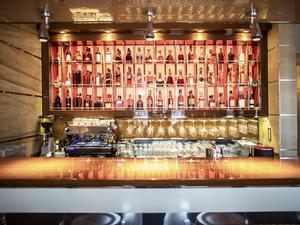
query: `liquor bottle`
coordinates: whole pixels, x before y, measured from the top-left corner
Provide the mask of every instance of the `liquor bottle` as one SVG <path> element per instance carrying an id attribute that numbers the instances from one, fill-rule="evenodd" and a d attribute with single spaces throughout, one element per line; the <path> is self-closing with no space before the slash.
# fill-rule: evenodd
<path id="1" fill-rule="evenodd" d="M 132 77 L 133 79 L 132 74 L 132 70 L 130 66 L 129 66 L 126 74 L 127 78 L 127 85 L 132 85 Z"/>
<path id="2" fill-rule="evenodd" d="M 56 64 L 61 64 L 61 58 L 59 52 L 57 52 L 57 56 L 55 57 L 54 62 Z"/>
<path id="3" fill-rule="evenodd" d="M 121 49 L 120 51 L 119 47 L 116 52 L 115 58 L 115 62 L 118 63 L 122 63 Z"/>
<path id="4" fill-rule="evenodd" d="M 249 49 L 248 54 L 248 59 L 249 61 L 253 60 L 252 50 L 252 46 L 249 46 L 248 51 Z"/>
<path id="5" fill-rule="evenodd" d="M 243 53 L 242 49 L 240 50 L 239 59 L 239 63 L 244 63 L 245 59 L 245 57 Z"/>
<path id="6" fill-rule="evenodd" d="M 72 57 L 69 47 L 67 50 L 66 57 L 66 61 L 67 63 L 71 63 L 72 59 Z"/>
<path id="7" fill-rule="evenodd" d="M 102 75 L 99 71 L 96 76 L 96 80 L 95 78 L 96 82 L 96 86 L 101 86 L 102 82 Z"/>
<path id="8" fill-rule="evenodd" d="M 112 84 L 112 77 L 110 68 L 107 68 L 107 70 L 105 78 L 106 82 L 106 86 L 111 86 Z"/>
<path id="9" fill-rule="evenodd" d="M 150 110 L 153 108 L 153 99 L 151 90 L 149 90 L 147 98 L 147 109 Z"/>
<path id="10" fill-rule="evenodd" d="M 245 84 L 245 74 L 243 68 L 240 73 L 240 79 L 239 79 L 241 84 Z"/>
<path id="11" fill-rule="evenodd" d="M 239 108 L 245 108 L 245 99 L 243 93 L 239 93 L 239 97 L 238 104 Z"/>
<path id="12" fill-rule="evenodd" d="M 236 105 L 235 100 L 233 95 L 232 90 L 230 90 L 229 95 L 229 107 L 236 107 Z"/>
<path id="13" fill-rule="evenodd" d="M 189 63 L 193 62 L 194 58 L 194 54 L 192 45 L 190 45 L 190 47 L 188 55 L 188 61 Z"/>
<path id="14" fill-rule="evenodd" d="M 184 107 L 184 98 L 182 94 L 182 89 L 179 89 L 178 103 L 178 107 L 179 109 L 183 109 Z"/>
<path id="15" fill-rule="evenodd" d="M 82 56 L 80 50 L 77 50 L 75 57 L 75 61 L 77 62 L 81 62 L 82 60 Z"/>
<path id="16" fill-rule="evenodd" d="M 122 81 L 121 74 L 121 70 L 119 66 L 117 66 L 116 69 L 115 76 L 115 80 L 116 86 L 121 86 L 122 82 L 120 81 Z"/>
<path id="17" fill-rule="evenodd" d="M 208 102 L 209 108 L 215 108 L 216 106 L 216 102 L 213 95 L 210 95 L 209 97 L 209 101 Z"/>
<path id="18" fill-rule="evenodd" d="M 158 94 L 157 101 L 157 108 L 159 109 L 163 109 L 163 99 L 162 94 L 160 89 Z"/>
<path id="19" fill-rule="evenodd" d="M 143 102 L 141 98 L 143 97 L 140 95 L 138 95 L 137 108 L 137 110 L 143 110 Z"/>
<path id="20" fill-rule="evenodd" d="M 106 53 L 105 58 L 107 64 L 110 64 L 112 59 L 111 54 L 109 47 L 106 49 Z"/>
<path id="21" fill-rule="evenodd" d="M 85 84 L 91 84 L 92 74 L 92 72 L 88 70 L 86 72 Z"/>
<path id="22" fill-rule="evenodd" d="M 228 66 L 228 83 L 231 84 L 235 84 L 236 82 L 236 78 L 235 80 L 236 76 L 235 73 L 233 69 L 233 66 Z"/>
<path id="23" fill-rule="evenodd" d="M 174 82 L 171 69 L 169 67 L 168 74 L 168 75 L 166 83 L 169 84 L 173 85 L 174 83 Z"/>
<path id="24" fill-rule="evenodd" d="M 132 58 L 131 49 L 129 48 L 127 48 L 126 57 L 126 62 L 128 63 L 132 63 Z"/>
<path id="25" fill-rule="evenodd" d="M 69 71 L 67 78 L 67 79 L 65 83 L 66 86 L 69 87 L 70 87 L 72 83 L 71 82 L 71 77 L 70 79 L 71 74 Z"/>
<path id="26" fill-rule="evenodd" d="M 168 102 L 168 109 L 171 110 L 173 109 L 174 105 L 174 101 L 172 96 L 172 92 L 170 89 L 169 93 Z"/>
<path id="27" fill-rule="evenodd" d="M 180 46 L 178 56 L 178 63 L 184 63 L 184 54 L 182 48 L 182 46 Z"/>
<path id="28" fill-rule="evenodd" d="M 193 85 L 194 83 L 194 75 L 191 74 L 193 73 L 189 73 L 188 78 L 187 76 L 188 81 L 188 85 L 189 84 Z"/>
<path id="29" fill-rule="evenodd" d="M 156 81 L 157 86 L 163 86 L 164 82 L 163 77 L 162 79 L 162 75 L 160 72 Z"/>
<path id="30" fill-rule="evenodd" d="M 105 109 L 112 109 L 113 108 L 112 95 L 111 94 L 107 94 L 107 98 L 105 104 Z"/>
<path id="31" fill-rule="evenodd" d="M 94 107 L 99 109 L 103 109 L 104 105 L 103 101 L 101 96 L 98 96 L 97 98 L 97 102 L 94 103 Z"/>
<path id="32" fill-rule="evenodd" d="M 205 60 L 204 51 L 203 47 L 200 47 L 199 52 L 199 57 L 198 58 L 199 62 L 203 63 Z"/>
<path id="33" fill-rule="evenodd" d="M 158 50 L 157 59 L 158 63 L 163 63 L 164 59 L 163 55 L 162 54 L 161 50 Z"/>
<path id="34" fill-rule="evenodd" d="M 82 102 L 81 93 L 78 92 L 75 100 L 75 107 L 82 107 Z"/>
<path id="35" fill-rule="evenodd" d="M 231 48 L 230 47 L 228 55 L 228 59 L 229 63 L 233 63 L 235 56 L 233 53 L 233 49 Z"/>
<path id="36" fill-rule="evenodd" d="M 79 84 L 81 84 L 81 71 L 79 70 L 77 70 L 75 74 L 75 83 L 78 87 Z"/>
<path id="37" fill-rule="evenodd" d="M 223 97 L 223 93 L 219 93 L 219 108 L 225 108 L 226 107 L 226 103 Z"/>
<path id="38" fill-rule="evenodd" d="M 124 107 L 123 100 L 122 102 L 122 97 L 119 95 L 117 100 L 115 104 L 116 104 L 116 109 L 119 110 L 123 109 Z"/>
<path id="39" fill-rule="evenodd" d="M 209 49 L 207 57 L 208 62 L 210 63 L 214 63 L 216 61 L 216 57 L 214 53 L 213 54 L 213 49 Z"/>
<path id="40" fill-rule="evenodd" d="M 127 108 L 131 110 L 135 109 L 134 108 L 134 101 L 131 94 L 129 94 L 129 96 L 127 100 Z"/>
<path id="41" fill-rule="evenodd" d="M 71 109 L 71 100 L 72 102 L 70 95 L 69 90 L 67 90 L 67 95 L 65 100 L 66 102 L 66 109 L 69 110 Z"/>
<path id="42" fill-rule="evenodd" d="M 213 72 L 208 72 L 208 74 L 207 83 L 211 85 L 214 85 L 215 82 Z"/>
<path id="43" fill-rule="evenodd" d="M 148 71 L 148 72 L 145 79 L 146 79 L 146 83 L 149 84 L 153 84 L 154 83 L 154 79 L 151 71 Z"/>
<path id="44" fill-rule="evenodd" d="M 183 86 L 185 82 L 184 79 L 183 75 L 182 74 L 182 70 L 179 70 L 179 75 L 178 76 L 177 83 L 179 86 Z"/>
<path id="45" fill-rule="evenodd" d="M 203 69 L 201 66 L 199 69 L 199 77 L 198 81 L 199 79 L 199 84 L 204 84 L 204 80 Z"/>
<path id="46" fill-rule="evenodd" d="M 197 101 L 197 105 L 199 109 L 201 109 L 205 107 L 205 103 L 203 98 L 199 97 Z"/>
<path id="47" fill-rule="evenodd" d="M 194 108 L 195 106 L 195 96 L 193 95 L 193 91 L 191 90 L 190 89 L 187 101 L 188 108 Z"/>
<path id="48" fill-rule="evenodd" d="M 249 107 L 252 109 L 255 108 L 255 101 L 253 93 L 251 92 L 249 103 Z"/>
<path id="49" fill-rule="evenodd" d="M 87 95 L 85 100 L 84 101 L 84 106 L 87 110 L 88 109 L 92 107 L 92 102 L 91 95 Z"/>
<path id="50" fill-rule="evenodd" d="M 142 84 L 143 81 L 141 68 L 139 66 L 138 69 L 136 76 L 136 80 L 137 84 Z"/>
<path id="51" fill-rule="evenodd" d="M 220 46 L 218 56 L 218 62 L 220 63 L 224 63 L 224 55 L 223 50 Z"/>
<path id="52" fill-rule="evenodd" d="M 168 50 L 168 56 L 166 58 L 166 63 L 174 63 L 174 58 L 172 54 L 172 50 Z"/>
<path id="53" fill-rule="evenodd" d="M 96 63 L 99 64 L 101 63 L 101 54 L 100 49 L 98 46 L 96 53 Z"/>
<path id="54" fill-rule="evenodd" d="M 87 47 L 86 52 L 84 56 L 84 62 L 89 63 L 92 61 L 92 56 L 91 51 L 89 47 Z"/>
<path id="55" fill-rule="evenodd" d="M 136 54 L 136 63 L 140 64 L 141 63 L 142 63 L 143 58 L 142 54 L 141 49 L 139 46 Z"/>
<path id="56" fill-rule="evenodd" d="M 55 99 L 54 106 L 56 108 L 60 108 L 62 106 L 61 101 L 61 99 L 59 95 L 59 91 L 57 91 L 57 94 Z"/>
<path id="57" fill-rule="evenodd" d="M 148 63 L 152 63 L 152 58 L 151 54 L 150 49 L 145 50 L 147 51 L 145 58 L 145 62 Z"/>

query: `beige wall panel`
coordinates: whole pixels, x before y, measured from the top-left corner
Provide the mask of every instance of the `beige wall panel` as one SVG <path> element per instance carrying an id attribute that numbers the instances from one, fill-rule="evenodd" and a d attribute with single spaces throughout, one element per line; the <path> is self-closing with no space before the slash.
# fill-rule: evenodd
<path id="1" fill-rule="evenodd" d="M 296 42 L 296 28 L 295 24 L 280 24 L 278 25 L 279 35 L 279 45 L 287 45 L 293 47 L 295 46 Z"/>
<path id="2" fill-rule="evenodd" d="M 35 94 L 41 94 L 42 87 L 41 86 L 41 60 L 37 58 L 22 52 L 4 44 L 0 42 L 0 52 L 7 52 L 7 54 L 0 54 L 0 79 L 1 83 L 0 85 L 1 89 L 9 91 L 26 91 L 26 93 Z M 16 87 L 20 85 L 20 88 Z"/>
<path id="3" fill-rule="evenodd" d="M 279 67 L 280 71 L 279 73 L 280 79 L 296 79 L 296 57 L 295 47 L 280 46 L 279 49 L 279 55 L 280 65 Z"/>
<path id="4" fill-rule="evenodd" d="M 268 82 L 277 81 L 279 78 L 279 56 L 278 58 L 279 53 L 279 49 L 280 48 L 276 47 L 268 51 Z"/>
<path id="5" fill-rule="evenodd" d="M 280 119 L 281 140 L 281 149 L 297 149 L 297 116 L 281 116 Z"/>
<path id="6" fill-rule="evenodd" d="M 279 114 L 279 82 L 277 81 L 273 82 L 268 84 L 268 101 L 270 104 L 268 105 L 269 109 L 269 114 Z"/>
<path id="7" fill-rule="evenodd" d="M 41 57 L 41 45 L 39 41 L 37 36 L 36 25 L 30 24 L 25 25 L 11 24 L 0 24 L 0 40 L 8 43 L 16 47 L 21 48 L 26 51 L 31 53 L 32 54 Z"/>
<path id="8" fill-rule="evenodd" d="M 297 114 L 297 99 L 296 86 L 296 82 L 294 81 L 281 81 L 279 85 L 280 100 L 280 114 Z"/>
<path id="9" fill-rule="evenodd" d="M 279 133 L 280 135 L 279 126 L 279 116 L 274 115 L 270 115 L 267 117 L 263 117 L 259 119 L 259 139 L 261 143 L 265 145 L 271 146 L 273 147 L 275 152 L 278 153 L 279 153 L 280 149 L 279 140 Z M 268 140 L 268 128 L 271 128 L 271 141 Z"/>

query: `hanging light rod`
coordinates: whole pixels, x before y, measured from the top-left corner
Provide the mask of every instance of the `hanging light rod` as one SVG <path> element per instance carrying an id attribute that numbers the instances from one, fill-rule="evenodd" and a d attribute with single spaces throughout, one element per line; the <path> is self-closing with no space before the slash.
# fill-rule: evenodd
<path id="1" fill-rule="evenodd" d="M 262 34 L 259 23 L 255 21 L 258 15 L 258 12 L 256 8 L 254 8 L 253 3 L 251 3 L 251 7 L 250 11 L 246 14 L 246 16 L 250 16 L 250 26 L 249 26 L 251 30 L 251 36 L 253 41 L 260 41 L 262 38 Z"/>
<path id="2" fill-rule="evenodd" d="M 49 39 L 49 35 L 48 31 L 49 27 L 49 22 L 52 17 L 52 13 L 48 10 L 48 4 L 46 4 L 45 8 L 41 13 L 41 18 L 42 20 L 40 25 L 38 34 L 40 42 L 47 42 Z"/>
<path id="3" fill-rule="evenodd" d="M 147 20 L 147 26 L 146 30 L 145 39 L 148 41 L 154 40 L 155 36 L 153 28 L 153 22 L 152 20 L 155 15 L 155 13 L 153 9 L 154 8 L 148 8 L 147 12 L 146 10 Z"/>

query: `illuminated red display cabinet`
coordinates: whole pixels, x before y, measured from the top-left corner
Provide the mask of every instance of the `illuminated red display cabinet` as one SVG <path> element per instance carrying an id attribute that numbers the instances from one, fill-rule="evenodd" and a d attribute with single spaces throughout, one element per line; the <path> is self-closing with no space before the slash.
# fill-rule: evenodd
<path id="1" fill-rule="evenodd" d="M 261 106 L 260 43 L 249 41 L 223 40 L 205 40 L 201 41 L 183 40 L 146 41 L 142 40 L 121 40 L 119 41 L 94 41 L 52 42 L 50 48 L 50 82 L 49 91 L 51 111 L 62 110 L 72 111 L 77 110 L 150 110 L 226 110 L 230 109 L 235 110 L 245 109 L 250 110 L 259 110 Z"/>

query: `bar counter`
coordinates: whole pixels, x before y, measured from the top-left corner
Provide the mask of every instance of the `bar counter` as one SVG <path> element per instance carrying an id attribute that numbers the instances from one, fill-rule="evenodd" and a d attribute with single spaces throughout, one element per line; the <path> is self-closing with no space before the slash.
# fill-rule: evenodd
<path id="1" fill-rule="evenodd" d="M 196 159 L 146 159 L 112 158 L 4 158 L 0 159 L 0 187 L 103 187 L 114 186 L 118 187 L 122 186 L 143 187 L 162 187 L 203 186 L 233 186 L 237 187 L 250 186 L 296 186 L 300 185 L 300 166 L 299 159 L 293 160 L 281 160 L 277 158 L 249 158 L 224 158 L 220 160 Z"/>

